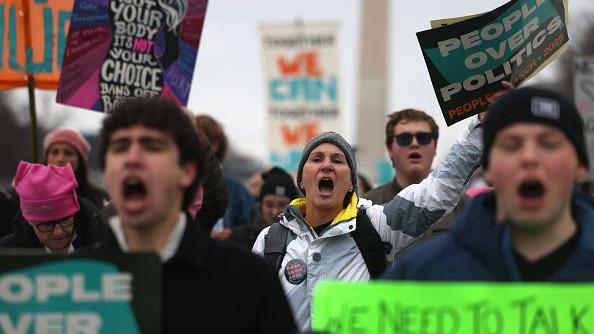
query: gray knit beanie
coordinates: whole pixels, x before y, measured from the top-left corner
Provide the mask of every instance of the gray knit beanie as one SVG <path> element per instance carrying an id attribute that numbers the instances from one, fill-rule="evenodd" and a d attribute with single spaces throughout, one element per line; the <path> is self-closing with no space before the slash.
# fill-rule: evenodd
<path id="1" fill-rule="evenodd" d="M 351 146 L 342 136 L 337 133 L 329 131 L 321 133 L 314 137 L 304 148 L 302 152 L 297 173 L 297 184 L 301 192 L 302 191 L 300 187 L 302 180 L 302 174 L 304 165 L 312 151 L 318 146 L 325 143 L 335 144 L 344 154 L 351 172 L 351 176 L 354 192 L 358 194 L 357 178 L 357 174 L 355 158 L 353 150 Z"/>

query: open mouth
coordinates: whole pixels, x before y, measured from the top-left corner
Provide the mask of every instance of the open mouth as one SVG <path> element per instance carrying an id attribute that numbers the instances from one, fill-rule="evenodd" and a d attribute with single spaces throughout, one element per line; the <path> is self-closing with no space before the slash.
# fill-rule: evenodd
<path id="1" fill-rule="evenodd" d="M 409 153 L 409 158 L 412 159 L 421 159 L 421 155 L 419 153 L 415 152 L 414 152 L 410 154 Z"/>
<path id="2" fill-rule="evenodd" d="M 537 199 L 543 197 L 545 193 L 545 187 L 540 181 L 536 180 L 528 180 L 521 183 L 519 187 L 518 192 L 522 197 L 529 199 Z"/>
<path id="3" fill-rule="evenodd" d="M 328 178 L 321 178 L 318 184 L 318 188 L 320 192 L 320 193 L 327 194 L 325 193 L 330 193 L 333 191 L 334 185 L 332 179 Z"/>
<path id="4" fill-rule="evenodd" d="M 142 180 L 135 178 L 127 178 L 124 182 L 123 190 L 123 194 L 125 199 L 141 199 L 147 197 L 147 191 L 145 186 Z"/>

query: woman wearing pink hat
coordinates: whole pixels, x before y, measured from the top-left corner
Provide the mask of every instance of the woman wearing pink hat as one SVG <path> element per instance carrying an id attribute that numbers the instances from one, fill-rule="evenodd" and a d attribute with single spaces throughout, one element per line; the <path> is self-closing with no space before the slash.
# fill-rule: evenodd
<path id="1" fill-rule="evenodd" d="M 43 249 L 48 253 L 62 254 L 71 253 L 79 249 L 92 246 L 98 239 L 98 234 L 103 223 L 98 209 L 89 201 L 77 196 L 77 181 L 70 165 L 62 166 L 34 164 L 20 161 L 14 181 L 15 190 L 19 197 L 19 210 L 12 222 L 13 233 L 0 240 L 0 248 L 34 248 Z"/>
<path id="2" fill-rule="evenodd" d="M 70 163 L 75 174 L 78 184 L 77 194 L 81 197 L 88 198 L 97 208 L 102 209 L 107 198 L 106 192 L 97 187 L 89 180 L 87 163 L 90 149 L 90 144 L 82 135 L 78 130 L 68 127 L 60 127 L 47 134 L 44 140 L 44 155 L 46 163 L 64 167 L 68 163 Z"/>

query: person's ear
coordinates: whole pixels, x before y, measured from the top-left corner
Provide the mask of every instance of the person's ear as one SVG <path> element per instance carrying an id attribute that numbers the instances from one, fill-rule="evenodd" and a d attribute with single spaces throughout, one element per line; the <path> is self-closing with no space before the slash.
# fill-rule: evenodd
<path id="1" fill-rule="evenodd" d="M 393 162 L 392 149 L 392 145 L 394 145 L 393 143 L 391 144 L 387 146 L 386 145 L 387 151 L 387 153 L 390 160 L 391 161 Z"/>
<path id="2" fill-rule="evenodd" d="M 588 169 L 584 166 L 583 165 L 579 165 L 576 174 L 576 178 L 577 182 L 583 182 L 588 173 Z"/>
<path id="3" fill-rule="evenodd" d="M 196 178 L 198 174 L 198 167 L 196 163 L 187 163 L 183 165 L 182 166 L 182 176 L 180 180 L 180 184 L 183 188 L 187 188 L 188 187 L 193 183 Z"/>
<path id="4" fill-rule="evenodd" d="M 484 170 L 483 177 L 487 185 L 493 186 L 493 183 L 492 174 L 489 169 L 488 167 L 485 169 Z"/>

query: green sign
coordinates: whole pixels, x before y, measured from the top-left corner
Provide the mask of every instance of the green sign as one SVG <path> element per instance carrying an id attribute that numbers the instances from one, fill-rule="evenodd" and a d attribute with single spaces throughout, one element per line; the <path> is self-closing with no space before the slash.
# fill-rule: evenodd
<path id="1" fill-rule="evenodd" d="M 314 293 L 312 323 L 313 329 L 316 333 L 367 334 L 411 334 L 415 333 L 434 334 L 484 334 L 498 333 L 513 334 L 594 333 L 594 284 L 565 283 L 551 284 L 473 283 L 427 283 L 411 282 L 369 283 L 321 282 Z"/>
<path id="2" fill-rule="evenodd" d="M 517 87 L 560 56 L 568 48 L 567 13 L 566 0 L 513 0 L 489 12 L 460 20 L 443 20 L 447 25 L 416 33 L 445 122 L 449 126 L 466 118 L 487 110 L 492 100 L 501 89 L 501 81 L 507 80 Z"/>
<path id="3" fill-rule="evenodd" d="M 0 254 L 0 333 L 92 334 L 96 333 L 159 334 L 161 329 L 160 262 L 158 257 L 152 254 L 123 254 L 110 257 L 101 256 L 78 256 L 18 255 Z"/>

